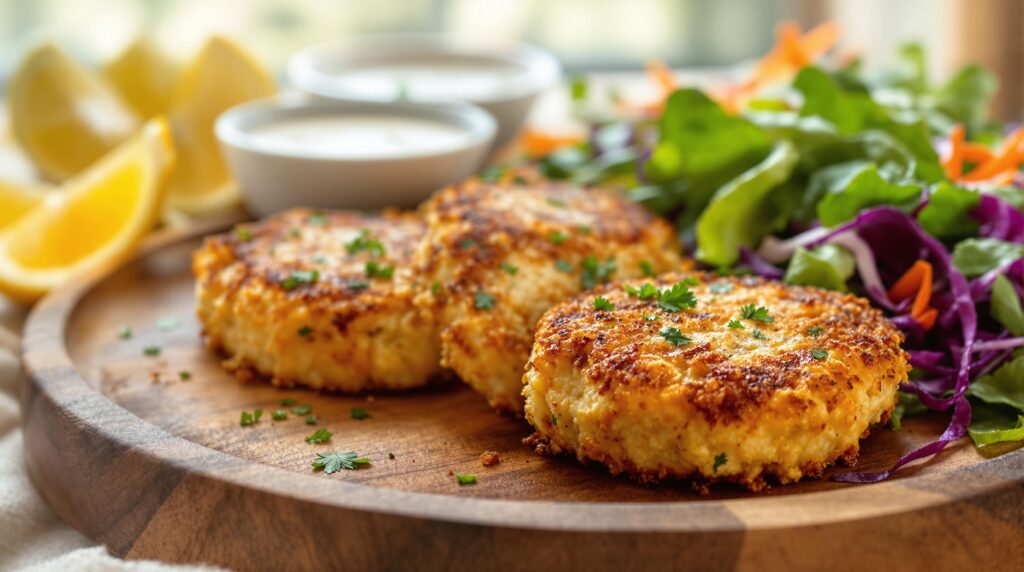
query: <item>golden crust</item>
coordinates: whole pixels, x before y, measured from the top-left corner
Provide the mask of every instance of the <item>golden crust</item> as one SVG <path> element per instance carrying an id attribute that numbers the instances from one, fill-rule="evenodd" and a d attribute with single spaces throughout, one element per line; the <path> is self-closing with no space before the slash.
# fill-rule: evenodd
<path id="1" fill-rule="evenodd" d="M 886 421 L 895 405 L 898 385 L 907 379 L 908 358 L 900 348 L 903 336 L 866 300 L 846 294 L 750 278 L 721 277 L 695 273 L 697 306 L 674 314 L 659 308 L 657 301 L 628 296 L 622 284 L 609 285 L 558 304 L 541 318 L 525 379 L 526 418 L 538 431 L 533 441 L 541 452 L 571 451 L 582 460 L 593 460 L 646 481 L 677 478 L 735 481 L 757 490 L 769 475 L 784 483 L 820 473 L 837 460 L 855 463 L 861 438 L 875 424 Z M 769 308 L 771 323 L 742 318 L 742 307 L 749 304 Z M 672 327 L 691 340 L 676 347 L 661 332 Z M 652 282 L 662 290 L 683 279 L 685 275 L 669 275 Z M 616 306 L 610 311 L 595 310 L 593 300 L 601 294 Z M 727 327 L 735 319 L 743 328 Z"/>
<path id="2" fill-rule="evenodd" d="M 494 408 L 515 413 L 522 412 L 521 376 L 531 348 L 535 324 L 545 310 L 566 297 L 584 290 L 584 281 L 602 282 L 611 277 L 639 277 L 647 270 L 656 273 L 681 269 L 680 249 L 671 226 L 615 192 L 560 183 L 532 181 L 520 186 L 513 182 L 491 183 L 474 180 L 438 191 L 422 208 L 430 229 L 417 254 L 419 272 L 436 287 L 417 298 L 417 303 L 427 311 L 438 312 L 442 326 L 442 363 L 487 398 Z"/>
<path id="3" fill-rule="evenodd" d="M 255 372 L 270 377 L 275 385 L 298 385 L 349 392 L 371 389 L 403 389 L 422 386 L 440 373 L 437 325 L 432 316 L 419 313 L 412 301 L 420 285 L 412 263 L 414 252 L 426 228 L 416 215 L 387 212 L 380 215 L 365 215 L 351 212 L 317 212 L 298 208 L 270 217 L 260 222 L 240 225 L 232 232 L 208 238 L 193 256 L 199 316 L 208 345 L 230 356 L 224 365 L 245 379 Z M 394 268 L 391 278 L 367 276 L 367 263 L 376 263 L 379 268 Z M 384 251 L 379 253 L 372 242 L 363 241 L 367 248 L 349 249 L 363 235 L 382 244 Z M 306 280 L 288 281 L 294 272 L 305 273 Z M 316 280 L 308 280 L 315 270 Z"/>

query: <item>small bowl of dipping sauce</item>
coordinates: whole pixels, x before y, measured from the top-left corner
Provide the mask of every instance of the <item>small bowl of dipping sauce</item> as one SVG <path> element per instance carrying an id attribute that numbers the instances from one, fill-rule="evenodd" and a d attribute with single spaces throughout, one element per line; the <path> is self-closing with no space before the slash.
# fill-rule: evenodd
<path id="1" fill-rule="evenodd" d="M 304 97 L 274 97 L 238 105 L 220 116 L 214 127 L 229 166 L 239 184 L 247 209 L 261 217 L 292 207 L 375 209 L 390 207 L 413 207 L 442 186 L 465 179 L 479 170 L 489 151 L 497 128 L 494 119 L 483 110 L 466 103 L 435 105 L 407 103 L 343 102 L 312 101 Z"/>
<path id="2" fill-rule="evenodd" d="M 504 49 L 480 49 L 466 46 L 449 37 L 429 35 L 366 36 L 365 37 L 312 46 L 297 53 L 289 60 L 287 74 L 290 82 L 304 92 L 325 98 L 346 101 L 411 101 L 433 103 L 466 101 L 485 109 L 496 118 L 499 127 L 493 148 L 499 149 L 509 143 L 518 132 L 538 95 L 560 82 L 561 70 L 558 60 L 547 51 L 525 44 L 517 44 Z"/>

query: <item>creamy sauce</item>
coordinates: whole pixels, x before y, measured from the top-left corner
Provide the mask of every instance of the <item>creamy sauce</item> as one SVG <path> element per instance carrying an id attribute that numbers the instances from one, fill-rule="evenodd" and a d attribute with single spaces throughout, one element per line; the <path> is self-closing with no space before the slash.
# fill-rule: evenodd
<path id="1" fill-rule="evenodd" d="M 472 60 L 464 61 L 451 61 L 431 59 L 420 62 L 397 64 L 382 63 L 347 69 L 335 78 L 335 85 L 349 94 L 375 99 L 393 99 L 406 98 L 411 100 L 430 101 L 453 99 L 484 99 L 500 95 L 512 79 L 525 73 L 526 69 L 521 66 L 499 60 L 478 62 Z"/>
<path id="2" fill-rule="evenodd" d="M 464 129 L 452 124 L 426 119 L 380 115 L 324 115 L 304 117 L 285 117 L 270 123 L 253 128 L 251 132 L 254 144 L 266 150 L 324 157 L 351 158 L 388 158 L 442 151 L 458 147 L 465 141 L 467 133 Z"/>

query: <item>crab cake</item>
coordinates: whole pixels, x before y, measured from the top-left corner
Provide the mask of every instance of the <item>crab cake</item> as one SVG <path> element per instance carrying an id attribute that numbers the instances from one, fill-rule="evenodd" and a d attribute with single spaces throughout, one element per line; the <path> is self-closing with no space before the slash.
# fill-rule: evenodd
<path id="1" fill-rule="evenodd" d="M 228 354 L 224 366 L 244 379 L 256 373 L 269 377 L 276 386 L 298 385 L 347 392 L 408 389 L 422 386 L 441 372 L 438 328 L 431 315 L 419 312 L 412 301 L 418 285 L 411 258 L 426 228 L 417 216 L 388 212 L 378 215 L 297 209 L 270 217 L 260 222 L 240 225 L 233 232 L 209 238 L 193 256 L 199 319 L 209 346 Z"/>
<path id="2" fill-rule="evenodd" d="M 549 310 L 540 322 L 525 380 L 526 418 L 537 430 L 531 439 L 541 453 L 571 452 L 581 460 L 602 462 L 614 473 L 627 473 L 644 482 L 673 478 L 691 478 L 698 482 L 731 481 L 759 491 L 768 476 L 784 483 L 820 474 L 839 458 L 849 464 L 856 462 L 860 439 L 889 418 L 897 400 L 897 387 L 908 378 L 908 356 L 901 350 L 902 334 L 864 299 L 842 293 L 751 278 L 719 278 L 709 274 L 675 275 L 646 284 L 641 281 L 616 284 L 570 299 Z"/>
<path id="3" fill-rule="evenodd" d="M 672 226 L 613 191 L 583 188 L 575 185 L 536 181 L 525 184 L 473 180 L 441 190 L 423 207 L 429 229 L 417 256 L 424 283 L 433 285 L 416 300 L 425 311 L 436 312 L 442 325 L 442 363 L 484 396 L 495 409 L 515 413 L 522 413 L 522 376 L 533 341 L 534 327 L 543 312 L 562 299 L 617 277 L 636 277 L 679 269 L 681 256 Z"/>

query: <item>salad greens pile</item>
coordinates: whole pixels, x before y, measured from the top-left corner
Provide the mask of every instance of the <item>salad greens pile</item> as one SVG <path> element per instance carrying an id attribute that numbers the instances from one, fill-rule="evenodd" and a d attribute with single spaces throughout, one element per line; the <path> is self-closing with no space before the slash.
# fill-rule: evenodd
<path id="1" fill-rule="evenodd" d="M 831 69 L 808 64 L 795 72 L 790 83 L 767 98 L 758 93 L 735 114 L 699 88 L 677 89 L 667 97 L 657 118 L 592 121 L 589 139 L 538 159 L 537 166 L 547 177 L 622 187 L 634 199 L 676 222 L 681 238 L 701 264 L 722 272 L 747 272 L 795 283 L 867 295 L 904 332 L 913 370 L 891 424 L 899 430 L 902 417 L 927 410 L 952 411 L 950 425 L 937 440 L 903 457 L 890 470 L 872 474 L 846 473 L 837 479 L 862 482 L 884 479 L 903 464 L 941 451 L 946 444 L 969 434 L 977 446 L 1024 439 L 1024 242 L 1024 191 L 1019 174 L 1024 157 L 1024 133 L 990 121 L 986 113 L 997 81 L 980 67 L 968 66 L 943 85 L 932 85 L 926 76 L 924 54 L 918 45 L 901 48 L 901 66 L 884 74 L 866 74 L 858 61 Z M 582 97 L 588 90 L 575 86 L 573 94 Z"/>

